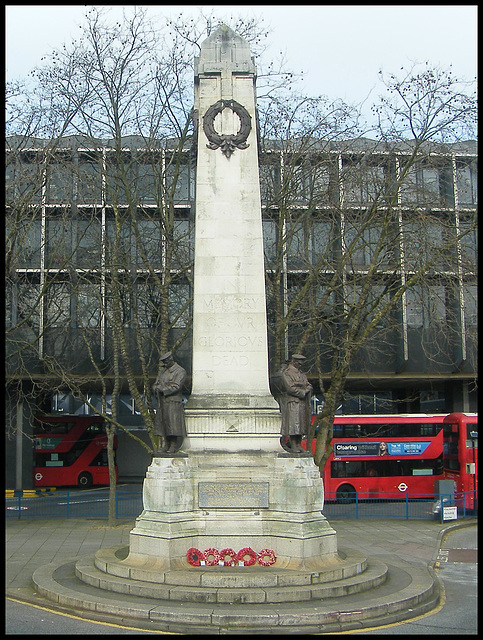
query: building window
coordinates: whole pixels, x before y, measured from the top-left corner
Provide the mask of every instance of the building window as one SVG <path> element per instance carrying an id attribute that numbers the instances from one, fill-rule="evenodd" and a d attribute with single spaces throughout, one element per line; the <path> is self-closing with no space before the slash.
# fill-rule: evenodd
<path id="1" fill-rule="evenodd" d="M 133 290 L 132 283 L 126 278 L 123 282 L 121 278 L 116 284 L 108 283 L 106 287 L 105 312 L 108 326 L 117 326 L 121 325 L 126 328 L 131 327 L 132 311 L 134 306 L 133 295 Z"/>
<path id="2" fill-rule="evenodd" d="M 382 198 L 385 193 L 385 171 L 383 165 L 374 165 L 363 159 L 358 162 L 348 161 L 344 162 L 343 168 L 341 176 L 343 185 L 343 196 L 345 205 L 351 205 L 369 204 Z"/>
<path id="3" fill-rule="evenodd" d="M 15 170 L 15 202 L 22 206 L 26 206 L 30 204 L 40 204 L 42 197 L 42 187 L 44 183 L 44 173 L 42 164 L 22 162 L 17 164 Z"/>
<path id="4" fill-rule="evenodd" d="M 190 266 L 193 259 L 194 239 L 194 230 L 190 220 L 186 218 L 183 219 L 179 218 L 174 221 L 173 236 L 173 255 L 172 268 L 184 269 Z"/>
<path id="5" fill-rule="evenodd" d="M 465 165 L 463 164 L 458 164 L 456 172 L 456 176 L 458 192 L 458 201 L 460 205 L 477 205 L 477 166 L 476 161 L 474 161 Z"/>
<path id="6" fill-rule="evenodd" d="M 53 267 L 58 268 L 66 267 L 71 260 L 72 256 L 72 220 L 62 217 L 51 217 L 47 222 L 47 246 L 46 265 L 49 269 Z"/>
<path id="7" fill-rule="evenodd" d="M 356 278 L 352 282 L 348 281 L 346 288 L 346 303 L 349 310 L 353 307 L 356 309 L 363 309 L 364 316 L 367 324 L 373 321 L 379 311 L 381 311 L 389 302 L 389 294 L 386 286 L 375 283 L 365 292 L 364 299 L 361 299 L 364 290 L 362 286 L 358 284 Z M 375 328 L 380 329 L 390 326 L 392 321 L 392 315 L 386 312 L 379 320 Z"/>
<path id="8" fill-rule="evenodd" d="M 471 327 L 476 327 L 478 323 L 477 322 L 477 285 L 466 284 L 463 288 L 464 302 L 464 306 L 465 318 L 466 326 Z"/>
<path id="9" fill-rule="evenodd" d="M 40 285 L 35 283 L 27 282 L 18 282 L 16 289 L 16 317 L 12 317 L 13 324 L 29 334 L 38 337 L 40 325 L 40 312 L 42 301 L 40 294 Z"/>
<path id="10" fill-rule="evenodd" d="M 294 211 L 286 226 L 285 244 L 286 248 L 287 261 L 289 268 L 305 268 L 311 261 L 310 251 L 311 247 L 310 236 L 310 218 L 303 213 L 299 214 Z"/>
<path id="11" fill-rule="evenodd" d="M 69 282 L 54 282 L 49 284 L 47 291 L 46 302 L 46 324 L 47 328 L 57 327 L 58 328 L 67 328 L 70 326 L 71 314 L 71 294 Z"/>
<path id="12" fill-rule="evenodd" d="M 98 160 L 89 156 L 82 155 L 79 159 L 77 181 L 77 199 L 79 203 L 86 204 L 102 204 L 102 185 L 101 174 Z"/>
<path id="13" fill-rule="evenodd" d="M 422 412 L 427 413 L 446 413 L 446 397 L 444 391 L 420 391 L 420 408 Z"/>
<path id="14" fill-rule="evenodd" d="M 15 202 L 15 162 L 13 161 L 7 156 L 6 163 L 5 184 L 6 192 L 6 203 L 11 204 Z"/>
<path id="15" fill-rule="evenodd" d="M 100 320 L 101 298 L 99 285 L 91 282 L 83 282 L 76 285 L 76 323 L 78 327 L 85 328 L 96 328 L 100 326 Z"/>
<path id="16" fill-rule="evenodd" d="M 446 321 L 446 312 L 445 287 L 442 285 L 417 285 L 407 290 L 406 295 L 406 301 L 407 323 L 409 327 L 416 328 L 428 328 L 442 323 Z"/>
<path id="17" fill-rule="evenodd" d="M 347 415 L 356 414 L 390 414 L 396 412 L 396 402 L 393 401 L 391 391 L 381 391 L 375 392 L 367 391 L 354 394 L 347 392 L 344 393 L 342 403 L 342 413 Z"/>
<path id="18" fill-rule="evenodd" d="M 41 240 L 41 220 L 40 213 L 31 209 L 23 209 L 23 215 L 17 216 L 16 220 L 13 216 L 6 216 L 6 230 L 7 246 L 12 252 L 12 266 L 19 268 L 40 268 L 42 243 Z"/>
<path id="19" fill-rule="evenodd" d="M 310 183 L 307 174 L 306 167 L 302 164 L 296 164 L 298 165 L 287 166 L 285 169 L 285 173 L 289 179 L 288 195 L 289 193 L 290 204 L 304 205 L 308 203 L 310 195 Z"/>
<path id="20" fill-rule="evenodd" d="M 265 217 L 262 219 L 263 233 L 263 239 L 265 259 L 265 264 L 267 268 L 273 267 L 275 265 L 277 257 L 277 224 L 275 220 Z"/>
<path id="21" fill-rule="evenodd" d="M 72 161 L 66 157 L 64 163 L 57 163 L 49 164 L 47 168 L 47 186 L 46 195 L 47 203 L 54 204 L 71 204 L 73 195 L 73 168 Z"/>
<path id="22" fill-rule="evenodd" d="M 377 246 L 381 236 L 381 227 L 375 224 L 361 229 L 363 223 L 356 218 L 346 218 L 344 238 L 345 242 L 345 252 L 351 252 L 347 263 L 356 267 L 363 266 L 369 266 L 372 262 L 374 258 L 379 262 L 380 258 L 376 253 L 380 254 L 381 250 Z M 387 255 L 390 247 L 384 247 L 384 255 Z M 388 258 L 384 258 L 384 263 L 388 262 Z"/>
<path id="23" fill-rule="evenodd" d="M 150 266 L 156 269 L 160 269 L 162 264 L 162 240 L 161 221 L 159 215 L 157 218 L 149 219 L 145 218 L 136 220 L 138 238 L 140 239 L 140 247 L 136 241 L 137 264 L 138 268 L 148 269 Z"/>
<path id="24" fill-rule="evenodd" d="M 168 164 L 166 171 L 166 180 L 167 198 L 168 202 L 172 198 L 174 203 L 183 203 L 190 202 L 194 197 L 194 172 L 191 168 L 189 163 L 174 163 Z"/>
<path id="25" fill-rule="evenodd" d="M 405 265 L 406 269 L 411 270 L 418 270 L 431 264 L 433 269 L 443 266 L 443 261 L 446 265 L 448 260 L 448 255 L 438 255 L 444 242 L 444 230 L 443 221 L 431 215 L 422 214 L 418 216 L 414 216 L 403 221 L 403 234 Z"/>
<path id="26" fill-rule="evenodd" d="M 130 219 L 126 216 L 119 214 L 116 219 L 110 217 L 107 221 L 107 257 L 110 262 L 115 262 L 121 268 L 129 268 L 132 263 L 131 249 L 133 242 L 135 246 L 135 240 L 132 236 Z"/>
<path id="27" fill-rule="evenodd" d="M 464 219 L 460 219 L 460 232 L 462 236 L 460 243 L 461 247 L 461 256 L 463 268 L 466 271 L 474 271 L 476 268 L 478 256 L 478 229 L 474 220 Z"/>
<path id="28" fill-rule="evenodd" d="M 90 218 L 79 218 L 71 224 L 76 224 L 77 230 L 77 237 L 75 241 L 75 263 L 77 267 L 92 268 L 96 268 L 100 266 L 101 244 L 101 224 L 99 219 L 94 212 Z"/>
<path id="29" fill-rule="evenodd" d="M 170 325 L 174 328 L 184 328 L 188 326 L 190 322 L 190 304 L 191 300 L 190 287 L 188 284 L 179 283 L 181 284 L 171 284 L 169 292 L 169 307 Z"/>
<path id="30" fill-rule="evenodd" d="M 134 200 L 135 188 L 136 181 L 134 174 L 134 168 L 129 156 L 123 155 L 121 159 L 121 164 L 117 165 L 112 158 L 107 163 L 105 179 L 105 184 L 106 188 L 105 199 L 107 204 L 122 205 L 132 204 Z"/>
<path id="31" fill-rule="evenodd" d="M 138 282 L 136 285 L 136 308 L 139 325 L 142 328 L 154 329 L 159 327 L 160 320 L 161 296 L 159 289 L 153 282 L 148 281 L 146 282 Z"/>
<path id="32" fill-rule="evenodd" d="M 438 168 L 429 166 L 419 165 L 410 168 L 401 189 L 401 200 L 403 203 L 426 204 L 439 205 L 440 201 L 440 181 Z"/>
<path id="33" fill-rule="evenodd" d="M 315 216 L 312 222 L 312 240 L 311 244 L 312 248 L 312 265 L 318 265 L 322 268 L 326 265 L 327 267 L 331 266 L 333 261 L 332 246 L 335 238 L 336 232 L 334 229 L 335 224 L 334 220 L 328 219 L 323 219 Z"/>
<path id="34" fill-rule="evenodd" d="M 159 193 L 159 181 L 160 179 L 156 167 L 150 163 L 138 165 L 137 169 L 138 173 L 137 184 L 137 195 L 139 202 L 148 204 L 149 203 L 155 203 L 158 201 Z M 159 160 L 161 163 L 161 158 Z"/>
<path id="35" fill-rule="evenodd" d="M 259 168 L 260 180 L 261 201 L 266 206 L 274 205 L 276 202 L 279 194 L 280 184 L 280 168 L 278 162 L 278 155 L 275 159 L 271 156 L 261 156 Z"/>

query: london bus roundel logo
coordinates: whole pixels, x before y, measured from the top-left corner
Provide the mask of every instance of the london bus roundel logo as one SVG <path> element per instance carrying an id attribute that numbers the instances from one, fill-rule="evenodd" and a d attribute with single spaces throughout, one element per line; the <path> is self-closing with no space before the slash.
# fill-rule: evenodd
<path id="1" fill-rule="evenodd" d="M 408 489 L 408 485 L 406 483 L 402 482 L 397 487 L 399 491 L 403 492 L 407 490 Z"/>
<path id="2" fill-rule="evenodd" d="M 40 481 L 42 478 L 43 477 L 41 473 L 36 473 L 35 475 L 35 479 L 38 481 Z"/>

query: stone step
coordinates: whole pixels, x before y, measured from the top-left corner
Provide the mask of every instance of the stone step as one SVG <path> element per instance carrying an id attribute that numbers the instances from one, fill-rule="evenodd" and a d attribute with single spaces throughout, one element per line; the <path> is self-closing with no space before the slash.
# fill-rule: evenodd
<path id="1" fill-rule="evenodd" d="M 300 584 L 303 576 L 297 575 L 297 584 L 291 584 L 286 571 L 283 575 L 272 573 L 273 583 L 262 587 L 257 584 L 257 574 L 240 576 L 218 573 L 216 582 L 217 586 L 210 584 L 209 578 L 216 576 L 208 571 L 198 575 L 196 571 L 190 572 L 168 572 L 171 583 L 156 583 L 108 574 L 98 569 L 94 561 L 94 556 L 88 556 L 77 561 L 75 567 L 76 576 L 83 582 L 100 589 L 149 598 L 185 602 L 222 603 L 231 604 L 261 604 L 318 600 L 343 596 L 369 590 L 383 583 L 386 579 L 387 567 L 383 562 L 373 559 L 368 562 L 366 570 L 361 573 L 325 582 L 310 582 L 314 574 L 306 573 L 306 584 Z M 258 576 L 266 583 L 266 577 L 259 568 Z M 173 584 L 176 573 L 183 574 L 178 576 L 179 583 Z M 200 577 L 206 577 L 204 583 L 200 584 Z"/>
<path id="2" fill-rule="evenodd" d="M 407 620 L 434 610 L 439 601 L 440 585 L 434 573 L 418 563 L 402 562 L 395 558 L 399 564 L 389 564 L 388 578 L 385 582 L 371 590 L 339 598 L 330 598 L 323 600 L 266 604 L 239 604 L 182 602 L 174 600 L 158 600 L 108 591 L 91 586 L 77 579 L 75 575 L 75 561 L 55 563 L 38 568 L 33 575 L 33 583 L 38 597 L 52 603 L 56 609 L 75 612 L 91 619 L 128 624 L 156 631 L 197 634 L 206 633 L 328 633 L 358 629 Z"/>
<path id="3" fill-rule="evenodd" d="M 170 571 L 157 569 L 154 560 L 148 566 L 129 562 L 128 554 L 129 546 L 124 547 L 104 548 L 96 552 L 94 561 L 97 568 L 101 571 L 115 576 L 159 584 L 210 587 L 268 587 L 303 586 L 319 583 L 324 583 L 351 577 L 361 573 L 367 568 L 367 559 L 361 552 L 349 549 L 339 549 L 339 560 L 328 562 L 326 570 L 308 571 L 300 571 L 285 569 L 278 569 L 275 565 L 263 568 L 259 566 L 243 567 L 191 567 L 185 570 Z"/>

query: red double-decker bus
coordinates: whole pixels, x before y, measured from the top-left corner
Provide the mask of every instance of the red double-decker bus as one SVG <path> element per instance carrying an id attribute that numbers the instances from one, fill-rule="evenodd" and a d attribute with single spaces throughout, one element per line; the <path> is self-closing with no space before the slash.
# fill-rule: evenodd
<path id="1" fill-rule="evenodd" d="M 34 428 L 34 486 L 77 486 L 85 488 L 95 485 L 109 485 L 109 478 L 107 451 L 107 438 L 103 418 L 99 416 L 77 415 L 45 415 L 35 417 Z M 114 436 L 114 451 L 117 447 L 117 436 Z M 118 472 L 116 465 L 116 480 Z"/>
<path id="2" fill-rule="evenodd" d="M 403 497 L 407 494 L 414 498 L 434 496 L 436 480 L 455 479 L 455 492 L 477 491 L 477 416 L 455 413 L 440 415 L 419 414 L 377 415 L 339 415 L 334 417 L 333 438 L 332 442 L 333 450 L 326 463 L 323 476 L 326 500 L 351 501 L 359 497 L 366 499 L 388 496 Z M 314 437 L 312 445 L 314 452 L 316 442 Z"/>

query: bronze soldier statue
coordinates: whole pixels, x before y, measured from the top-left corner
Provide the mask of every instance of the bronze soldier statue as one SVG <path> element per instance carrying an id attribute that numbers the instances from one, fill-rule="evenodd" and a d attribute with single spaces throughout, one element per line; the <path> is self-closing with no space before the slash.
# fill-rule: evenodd
<path id="1" fill-rule="evenodd" d="M 181 448 L 186 432 L 183 401 L 181 391 L 186 379 L 186 370 L 174 361 L 170 351 L 160 357 L 160 370 L 153 387 L 158 402 L 154 428 L 154 434 L 165 439 L 165 445 L 158 447 L 158 453 L 175 453 Z"/>
<path id="2" fill-rule="evenodd" d="M 282 392 L 279 398 L 282 416 L 281 435 L 290 437 L 290 450 L 294 453 L 306 453 L 301 444 L 302 437 L 308 433 L 311 417 L 311 408 L 310 401 L 313 389 L 306 376 L 301 369 L 302 363 L 305 359 L 303 355 L 293 354 L 290 361 L 281 372 Z"/>

